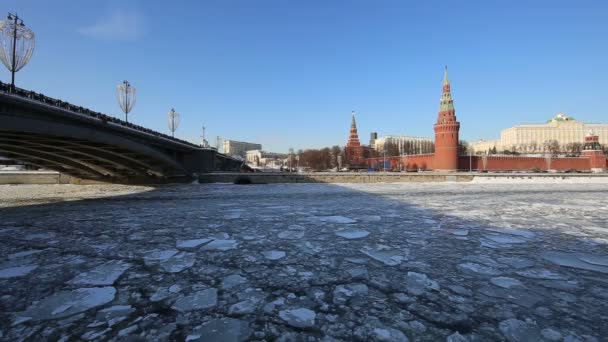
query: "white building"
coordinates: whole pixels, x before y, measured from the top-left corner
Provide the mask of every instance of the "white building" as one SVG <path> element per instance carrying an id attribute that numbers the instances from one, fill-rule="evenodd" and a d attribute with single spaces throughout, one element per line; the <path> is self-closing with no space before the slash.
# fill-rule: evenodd
<path id="1" fill-rule="evenodd" d="M 262 146 L 261 144 L 245 142 L 238 141 L 232 140 L 224 140 L 223 145 L 224 149 L 223 150 L 224 154 L 235 156 L 239 156 L 245 159 L 246 155 L 246 152 L 250 150 L 261 150 Z"/>
<path id="2" fill-rule="evenodd" d="M 282 166 L 285 159 L 289 156 L 286 154 L 270 152 L 259 150 L 251 150 L 246 152 L 246 159 L 247 163 L 257 167 L 263 167 L 278 168 Z"/>
<path id="3" fill-rule="evenodd" d="M 542 152 L 546 147 L 547 142 L 554 140 L 558 142 L 561 150 L 566 151 L 567 146 L 574 143 L 583 144 L 585 135 L 591 129 L 598 135 L 600 144 L 608 144 L 608 124 L 584 123 L 560 113 L 544 124 L 523 124 L 502 130 L 500 139 L 492 140 L 482 140 L 470 144 L 474 152 L 486 152 L 494 147 L 499 151 L 509 150 L 524 153 L 529 153 Z"/>
<path id="4" fill-rule="evenodd" d="M 434 148 L 434 140 L 431 138 L 407 136 L 386 136 L 375 139 L 373 148 L 378 151 L 382 152 L 387 144 L 395 144 L 399 150 L 399 154 L 402 155 L 419 154 L 432 153 Z"/>

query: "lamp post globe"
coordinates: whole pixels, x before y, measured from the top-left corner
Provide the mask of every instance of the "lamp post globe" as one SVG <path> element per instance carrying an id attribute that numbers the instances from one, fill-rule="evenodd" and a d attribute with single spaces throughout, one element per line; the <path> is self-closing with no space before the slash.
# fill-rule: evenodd
<path id="1" fill-rule="evenodd" d="M 180 114 L 177 112 L 172 108 L 168 113 L 168 127 L 172 134 L 172 137 L 174 137 L 174 133 L 177 129 L 179 127 L 180 121 Z"/>
<path id="2" fill-rule="evenodd" d="M 11 73 L 11 91 L 15 91 L 15 73 L 22 69 L 28 63 L 32 56 L 35 46 L 35 35 L 30 29 L 26 27 L 22 19 L 16 14 L 9 13 L 6 21 L 0 21 L 0 59 Z"/>
<path id="3" fill-rule="evenodd" d="M 117 86 L 117 98 L 119 105 L 121 109 L 125 115 L 125 121 L 128 122 L 128 114 L 130 113 L 136 102 L 136 89 L 126 80 Z"/>

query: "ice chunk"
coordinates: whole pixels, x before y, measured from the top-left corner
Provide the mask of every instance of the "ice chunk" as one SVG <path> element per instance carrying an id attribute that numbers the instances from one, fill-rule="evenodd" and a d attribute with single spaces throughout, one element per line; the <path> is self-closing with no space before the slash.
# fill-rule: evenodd
<path id="1" fill-rule="evenodd" d="M 129 335 L 137 331 L 138 327 L 137 325 L 133 325 L 123 329 L 118 332 L 118 336 L 122 337 L 125 336 Z"/>
<path id="2" fill-rule="evenodd" d="M 500 322 L 499 327 L 500 330 L 507 340 L 507 341 L 512 342 L 537 341 L 541 340 L 541 335 L 537 327 L 520 320 L 512 318 Z"/>
<path id="3" fill-rule="evenodd" d="M 601 256 L 585 254 L 580 254 L 579 253 L 578 258 L 583 261 L 590 264 L 602 266 L 607 266 L 608 268 L 608 256 Z"/>
<path id="4" fill-rule="evenodd" d="M 501 271 L 497 269 L 492 267 L 470 262 L 468 263 L 459 264 L 458 267 L 461 270 L 467 272 L 471 272 L 479 274 L 488 275 L 498 275 L 502 273 Z"/>
<path id="5" fill-rule="evenodd" d="M 56 293 L 37 302 L 29 307 L 23 312 L 17 314 L 14 324 L 28 320 L 39 321 L 67 317 L 105 304 L 110 302 L 114 299 L 116 292 L 115 287 L 97 287 L 93 288 L 82 288 L 71 291 L 65 291 Z"/>
<path id="6" fill-rule="evenodd" d="M 182 249 L 193 249 L 198 247 L 203 244 L 204 244 L 209 242 L 213 240 L 209 238 L 205 238 L 203 239 L 182 240 L 181 240 L 176 243 L 176 247 Z"/>
<path id="7" fill-rule="evenodd" d="M 228 312 L 229 315 L 244 315 L 253 313 L 256 309 L 258 305 L 258 303 L 254 301 L 249 300 L 245 300 L 232 305 L 229 309 Z"/>
<path id="8" fill-rule="evenodd" d="M 551 271 L 546 269 L 531 269 L 522 271 L 515 272 L 519 275 L 527 278 L 534 279 L 560 280 L 566 279 L 566 277 L 560 274 Z"/>
<path id="9" fill-rule="evenodd" d="M 356 239 L 365 237 L 371 234 L 367 231 L 362 229 L 353 228 L 351 229 L 347 229 L 335 232 L 335 234 L 341 237 L 348 239 Z"/>
<path id="10" fill-rule="evenodd" d="M 314 325 L 316 314 L 314 311 L 304 308 L 295 309 L 283 310 L 279 312 L 279 317 L 284 320 L 288 324 L 294 327 L 299 328 L 306 328 L 313 327 Z"/>
<path id="11" fill-rule="evenodd" d="M 503 244 L 516 244 L 525 243 L 526 241 L 522 239 L 511 236 L 505 235 L 490 235 L 488 234 L 483 236 L 486 238 L 496 243 Z"/>
<path id="12" fill-rule="evenodd" d="M 358 217 L 363 221 L 370 222 L 378 222 L 382 220 L 381 216 L 377 215 L 365 215 L 363 216 Z"/>
<path id="13" fill-rule="evenodd" d="M 110 328 L 114 325 L 127 319 L 135 310 L 131 305 L 117 305 L 98 311 L 96 318 L 99 320 L 105 320 Z"/>
<path id="14" fill-rule="evenodd" d="M 408 272 L 406 279 L 406 287 L 409 293 L 416 295 L 420 295 L 428 290 L 436 290 L 436 291 L 440 289 L 439 284 L 435 281 L 431 279 L 424 273 Z"/>
<path id="15" fill-rule="evenodd" d="M 275 250 L 271 251 L 266 251 L 262 253 L 266 259 L 273 260 L 278 260 L 286 256 L 286 253 L 283 251 L 278 251 Z"/>
<path id="16" fill-rule="evenodd" d="M 234 275 L 230 275 L 223 279 L 222 284 L 222 289 L 229 289 L 236 286 L 243 284 L 247 282 L 247 279 L 237 274 L 232 274 Z"/>
<path id="17" fill-rule="evenodd" d="M 451 335 L 450 335 L 446 338 L 446 342 L 469 342 L 469 341 L 466 337 L 462 335 L 458 332 L 456 332 Z"/>
<path id="18" fill-rule="evenodd" d="M 299 231 L 295 230 L 291 231 L 292 230 L 288 231 L 283 231 L 278 234 L 278 237 L 281 239 L 285 239 L 296 240 L 301 239 L 304 235 L 304 231 Z"/>
<path id="19" fill-rule="evenodd" d="M 178 298 L 173 304 L 172 308 L 180 312 L 187 312 L 197 310 L 202 310 L 211 308 L 217 306 L 217 289 L 213 288 L 199 291 L 191 295 L 184 297 Z"/>
<path id="20" fill-rule="evenodd" d="M 402 332 L 398 330 L 393 328 L 381 327 L 377 327 L 372 330 L 370 334 L 374 342 L 375 341 L 398 342 L 409 342 L 408 338 Z"/>
<path id="21" fill-rule="evenodd" d="M 517 269 L 525 268 L 529 267 L 534 266 L 534 262 L 530 260 L 526 259 L 519 258 L 513 257 L 501 257 L 503 258 L 498 258 L 498 262 L 509 265 Z"/>
<path id="22" fill-rule="evenodd" d="M 125 271 L 131 267 L 131 265 L 123 261 L 119 261 L 113 260 L 100 265 L 87 272 L 81 273 L 68 282 L 72 284 L 93 285 L 112 285 Z"/>
<path id="23" fill-rule="evenodd" d="M 212 241 L 201 248 L 203 249 L 201 250 L 217 250 L 224 251 L 233 249 L 237 249 L 238 243 L 236 240 L 226 239 L 219 239 L 217 240 Z"/>
<path id="24" fill-rule="evenodd" d="M 541 254 L 541 257 L 555 264 L 562 266 L 575 268 L 604 273 L 608 273 L 608 266 L 603 266 L 600 264 L 598 266 L 598 262 L 601 263 L 603 261 L 601 257 L 590 255 L 584 255 L 580 256 L 576 254 L 572 253 L 558 252 L 545 252 Z M 608 261 L 608 256 L 605 260 Z"/>
<path id="25" fill-rule="evenodd" d="M 518 280 L 513 278 L 505 277 L 495 277 L 490 279 L 490 282 L 495 285 L 504 288 L 519 287 L 523 287 L 524 285 Z"/>
<path id="26" fill-rule="evenodd" d="M 543 338 L 549 341 L 561 341 L 562 339 L 562 334 L 559 332 L 550 328 L 546 328 L 541 331 Z"/>
<path id="27" fill-rule="evenodd" d="M 190 253 L 182 252 L 177 254 L 169 259 L 160 263 L 161 267 L 167 272 L 172 273 L 178 273 L 193 266 L 195 262 L 195 253 Z"/>
<path id="28" fill-rule="evenodd" d="M 448 232 L 454 235 L 459 236 L 466 236 L 469 234 L 469 230 L 467 229 L 450 229 L 452 230 L 448 230 Z"/>
<path id="29" fill-rule="evenodd" d="M 487 230 L 500 233 L 514 235 L 530 239 L 535 237 L 536 234 L 532 232 L 523 230 L 510 229 L 506 228 L 488 228 Z"/>
<path id="30" fill-rule="evenodd" d="M 170 250 L 161 250 L 153 251 L 151 252 L 146 254 L 143 258 L 146 265 L 153 264 L 160 262 L 165 261 L 169 259 L 179 252 L 180 251 L 172 249 Z"/>
<path id="31" fill-rule="evenodd" d="M 25 257 L 39 253 L 43 252 L 40 250 L 27 250 L 29 251 L 24 251 L 15 253 L 8 255 L 8 259 L 11 260 L 19 258 Z"/>
<path id="32" fill-rule="evenodd" d="M 5 278 L 9 278 L 25 276 L 34 270 L 38 268 L 38 266 L 36 265 L 30 265 L 28 266 L 22 266 L 12 267 L 1 269 L 0 270 L 0 279 Z"/>
<path id="33" fill-rule="evenodd" d="M 322 216 L 317 218 L 323 222 L 332 223 L 347 224 L 354 223 L 358 222 L 355 220 L 347 217 L 339 216 Z"/>
<path id="34" fill-rule="evenodd" d="M 359 251 L 371 258 L 381 262 L 389 266 L 394 266 L 398 265 L 403 261 L 408 259 L 404 256 L 399 254 L 402 252 L 396 250 L 365 247 Z"/>
<path id="35" fill-rule="evenodd" d="M 367 285 L 359 283 L 352 283 L 354 284 L 339 285 L 334 289 L 333 294 L 333 302 L 336 304 L 343 304 L 347 302 L 348 298 L 353 297 L 358 297 L 367 296 L 369 291 Z"/>
<path id="36" fill-rule="evenodd" d="M 214 319 L 204 324 L 196 329 L 196 333 L 188 336 L 188 341 L 205 342 L 238 342 L 247 341 L 251 334 L 251 330 L 249 327 L 249 323 L 245 321 L 229 318 L 223 318 L 219 319 Z"/>

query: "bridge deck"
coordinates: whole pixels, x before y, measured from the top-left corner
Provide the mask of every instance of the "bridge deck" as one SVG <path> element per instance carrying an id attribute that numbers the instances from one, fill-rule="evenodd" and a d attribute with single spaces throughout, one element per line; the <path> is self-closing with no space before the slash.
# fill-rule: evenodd
<path id="1" fill-rule="evenodd" d="M 238 170 L 242 162 L 218 153 L 215 149 L 204 148 L 192 143 L 82 107 L 78 106 L 31 91 L 18 88 L 12 91 L 8 85 L 0 82 L 0 155 L 43 168 L 47 168 L 81 178 L 92 179 L 99 179 L 112 182 L 128 182 L 135 178 L 147 178 L 162 179 L 190 177 L 197 173 L 218 170 Z"/>

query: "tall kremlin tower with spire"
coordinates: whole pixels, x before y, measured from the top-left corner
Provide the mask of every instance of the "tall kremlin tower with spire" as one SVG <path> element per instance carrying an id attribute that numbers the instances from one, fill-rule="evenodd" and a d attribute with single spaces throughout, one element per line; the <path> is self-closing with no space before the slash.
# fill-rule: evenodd
<path id="1" fill-rule="evenodd" d="M 460 123 L 456 119 L 448 74 L 447 65 L 444 72 L 443 87 L 443 92 L 440 101 L 440 108 L 437 120 L 434 126 L 435 138 L 435 142 L 434 169 L 438 171 L 454 171 L 458 170 L 458 152 Z"/>

